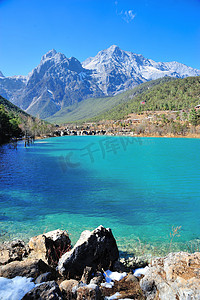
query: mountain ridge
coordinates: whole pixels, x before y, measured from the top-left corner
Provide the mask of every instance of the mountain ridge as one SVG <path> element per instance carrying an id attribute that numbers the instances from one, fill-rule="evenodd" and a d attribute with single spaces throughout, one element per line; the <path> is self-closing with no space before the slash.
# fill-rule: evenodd
<path id="1" fill-rule="evenodd" d="M 189 76 L 200 76 L 200 70 L 194 69 L 178 62 L 156 62 L 141 55 L 122 50 L 117 45 L 113 45 L 107 49 L 98 52 L 96 56 L 88 58 L 82 63 L 74 57 L 67 58 L 64 54 L 52 49 L 42 56 L 40 63 L 26 76 L 18 76 L 4 77 L 0 71 L 0 94 L 19 107 L 32 115 L 38 115 L 42 118 L 48 118 L 52 116 L 63 109 L 74 105 L 89 98 L 112 96 L 122 92 L 133 88 L 139 84 L 167 76 L 178 78 L 183 78 Z"/>
<path id="2" fill-rule="evenodd" d="M 104 114 L 108 115 L 107 111 L 108 112 L 122 104 L 126 105 L 130 100 L 155 86 L 172 81 L 177 80 L 176 78 L 165 77 L 143 83 L 137 86 L 133 89 L 120 93 L 114 96 L 99 98 L 89 98 L 84 101 L 82 101 L 75 105 L 71 107 L 67 107 L 48 118 L 47 121 L 58 124 L 74 122 L 80 122 L 96 120 L 100 120 L 99 116 L 104 115 Z"/>

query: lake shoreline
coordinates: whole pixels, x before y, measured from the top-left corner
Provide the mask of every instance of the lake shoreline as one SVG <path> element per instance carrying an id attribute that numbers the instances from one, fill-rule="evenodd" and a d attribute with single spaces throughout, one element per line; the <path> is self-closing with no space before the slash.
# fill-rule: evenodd
<path id="1" fill-rule="evenodd" d="M 91 136 L 97 136 L 120 137 L 129 137 L 144 138 L 142 137 L 149 138 L 187 138 L 196 139 L 200 139 L 200 134 L 196 134 L 180 135 L 162 135 L 164 136 L 156 135 L 149 135 L 141 134 L 137 135 L 129 134 L 115 134 L 117 135 L 111 134 L 96 134 Z M 39 140 L 51 138 L 56 137 L 73 136 L 88 136 L 90 135 L 65 135 L 61 136 L 39 136 L 35 137 L 35 140 Z"/>
<path id="2" fill-rule="evenodd" d="M 153 135 L 137 134 L 139 135 L 133 134 L 105 134 L 83 135 L 79 135 L 76 134 L 72 135 L 64 135 L 40 136 L 35 136 L 34 140 L 36 141 L 46 139 L 58 137 L 71 136 L 99 136 L 118 137 L 122 137 L 145 138 L 181 138 L 200 139 L 200 134 L 195 134 L 179 135 L 175 135 L 171 134 L 167 135 Z M 0 146 L 6 145 L 7 144 L 11 144 L 19 142 L 25 142 L 26 139 L 24 138 L 20 138 L 16 139 L 12 139 L 3 143 L 0 144 Z"/>
<path id="3" fill-rule="evenodd" d="M 34 300 L 39 293 L 41 299 L 50 299 L 53 295 L 55 300 L 76 299 L 80 300 L 87 299 L 94 299 L 98 300 L 109 299 L 118 299 L 119 295 L 121 299 L 138 299 L 142 300 L 149 299 L 178 299 L 184 299 L 185 295 L 194 297 L 194 299 L 198 299 L 200 292 L 198 288 L 200 281 L 200 252 L 191 253 L 185 252 L 171 252 L 167 255 L 153 258 L 149 261 L 140 259 L 134 257 L 127 259 L 120 259 L 119 255 L 118 246 L 110 228 L 106 228 L 101 225 L 92 231 L 83 231 L 77 243 L 72 248 L 68 232 L 64 230 L 57 229 L 31 238 L 27 245 L 21 240 L 0 244 L 0 286 L 9 284 L 8 290 L 12 285 L 13 293 L 18 289 L 16 281 L 24 284 L 24 292 L 21 299 L 26 300 Z M 183 292 L 184 298 L 180 297 Z M 0 287 L 0 297 L 2 295 Z M 112 296 L 116 294 L 117 298 Z"/>

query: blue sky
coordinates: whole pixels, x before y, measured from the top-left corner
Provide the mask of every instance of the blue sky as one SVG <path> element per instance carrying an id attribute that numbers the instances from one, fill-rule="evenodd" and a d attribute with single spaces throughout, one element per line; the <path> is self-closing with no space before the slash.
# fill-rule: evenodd
<path id="1" fill-rule="evenodd" d="M 20 75 L 27 75 L 40 61 L 42 55 L 53 48 L 69 57 L 73 56 L 82 61 L 91 56 L 95 56 L 98 51 L 105 49 L 114 44 L 125 50 L 140 54 L 156 61 L 177 61 L 196 68 L 200 69 L 200 0 L 137 0 L 56 0 L 0 0 L 0 70 L 5 76 Z"/>

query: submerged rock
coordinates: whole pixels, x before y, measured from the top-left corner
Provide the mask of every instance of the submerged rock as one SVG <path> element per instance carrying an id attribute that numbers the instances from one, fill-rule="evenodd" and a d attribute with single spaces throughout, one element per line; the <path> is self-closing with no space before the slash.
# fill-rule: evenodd
<path id="1" fill-rule="evenodd" d="M 184 252 L 179 252 L 177 253 L 171 253 L 163 258 L 158 258 L 153 261 L 144 278 L 140 281 L 140 285 L 142 289 L 148 300 L 154 299 L 159 296 L 159 299 L 164 300 L 168 299 L 173 300 L 200 299 L 200 252 L 198 252 L 191 254 Z"/>
<path id="2" fill-rule="evenodd" d="M 97 227 L 93 232 L 87 231 L 82 232 L 80 238 L 75 245 L 72 250 L 64 254 L 60 259 L 58 263 L 58 270 L 62 275 L 67 276 L 74 278 L 77 276 L 81 276 L 86 266 L 91 267 L 94 271 L 103 269 L 107 269 L 118 259 L 119 255 L 117 245 L 112 233 L 111 229 L 107 229 L 102 226 Z"/>
<path id="3" fill-rule="evenodd" d="M 68 234 L 66 231 L 60 230 L 59 229 L 37 236 L 36 236 L 30 239 L 29 243 L 29 247 L 31 251 L 30 257 L 41 259 L 45 262 L 49 264 L 49 265 L 56 266 L 59 260 L 59 259 L 63 254 L 71 249 L 71 242 L 69 238 Z"/>

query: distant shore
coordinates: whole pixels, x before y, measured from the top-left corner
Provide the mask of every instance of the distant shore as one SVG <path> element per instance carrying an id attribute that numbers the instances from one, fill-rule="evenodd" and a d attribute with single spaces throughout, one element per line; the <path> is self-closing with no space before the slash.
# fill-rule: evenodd
<path id="1" fill-rule="evenodd" d="M 105 135 L 100 134 L 96 134 L 92 136 L 107 136 L 122 137 L 120 136 L 127 137 L 138 137 L 155 138 L 193 138 L 197 139 L 200 138 L 200 134 L 196 134 L 178 135 L 171 135 L 173 134 L 165 135 L 150 135 L 140 134 L 136 135 L 130 134 L 103 134 Z M 54 136 L 37 136 L 36 135 L 35 140 L 39 140 L 44 139 L 55 137 L 61 137 L 58 135 Z M 82 136 L 80 135 L 62 135 L 65 136 Z M 81 135 L 84 136 L 90 136 L 88 135 Z"/>

